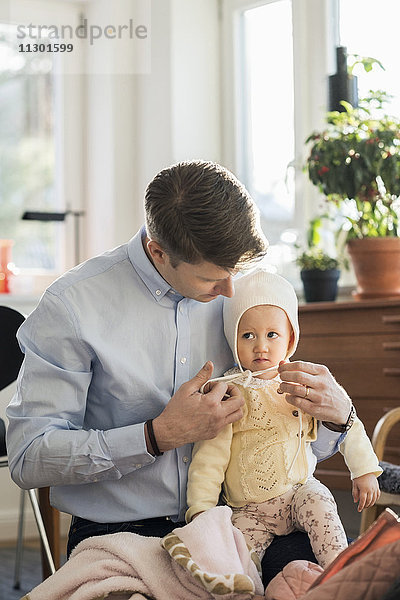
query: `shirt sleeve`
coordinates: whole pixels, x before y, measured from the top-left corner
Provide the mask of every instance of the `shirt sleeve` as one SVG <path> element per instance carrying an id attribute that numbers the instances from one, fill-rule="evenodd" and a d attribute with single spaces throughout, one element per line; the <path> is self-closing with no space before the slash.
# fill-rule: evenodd
<path id="1" fill-rule="evenodd" d="M 382 468 L 379 466 L 379 462 L 371 443 L 367 435 L 363 424 L 357 416 L 345 439 L 340 445 L 339 450 L 343 456 L 346 464 L 351 474 L 351 480 L 366 474 L 372 473 L 378 476 L 383 472 Z"/>
<path id="2" fill-rule="evenodd" d="M 230 423 L 214 439 L 197 442 L 194 446 L 191 463 L 188 475 L 187 500 L 189 509 L 186 513 L 186 521 L 190 522 L 192 518 L 196 513 L 204 511 L 217 505 L 226 469 L 230 460 L 232 436 L 233 429 Z"/>
<path id="3" fill-rule="evenodd" d="M 346 437 L 347 433 L 342 433 L 334 432 L 325 427 L 321 422 L 318 422 L 318 435 L 316 441 L 312 442 L 312 451 L 317 458 L 318 462 L 331 457 L 339 451 L 339 446 Z"/>
<path id="4" fill-rule="evenodd" d="M 58 296 L 47 292 L 37 308 L 19 329 L 18 339 L 25 356 L 18 380 L 16 393 L 7 410 L 9 422 L 7 434 L 8 458 L 12 478 L 22 488 L 75 484 L 118 479 L 125 474 L 154 461 L 154 457 L 147 452 L 143 423 L 104 431 L 84 428 L 84 422 L 88 389 L 92 379 L 93 352 L 80 338 L 73 315 Z"/>

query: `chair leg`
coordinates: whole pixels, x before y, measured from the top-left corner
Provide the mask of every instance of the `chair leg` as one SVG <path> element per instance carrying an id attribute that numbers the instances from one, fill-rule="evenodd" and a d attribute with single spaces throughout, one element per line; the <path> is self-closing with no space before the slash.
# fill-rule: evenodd
<path id="1" fill-rule="evenodd" d="M 46 532 L 43 521 L 38 502 L 36 495 L 35 490 L 31 489 L 28 491 L 34 513 L 40 536 L 44 549 L 51 573 L 54 574 L 56 570 L 50 548 Z"/>
<path id="2" fill-rule="evenodd" d="M 18 525 L 18 532 L 16 552 L 16 558 L 14 574 L 14 589 L 20 589 L 20 570 L 22 558 L 23 548 L 23 538 L 24 520 L 25 498 L 25 490 L 21 489 L 20 494 L 20 505 Z"/>

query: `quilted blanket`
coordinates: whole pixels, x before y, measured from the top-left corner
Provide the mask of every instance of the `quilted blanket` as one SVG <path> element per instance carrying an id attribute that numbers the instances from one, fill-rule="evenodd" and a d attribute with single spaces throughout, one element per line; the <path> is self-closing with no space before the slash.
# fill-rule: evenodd
<path id="1" fill-rule="evenodd" d="M 321 585 L 311 589 L 301 600 L 381 600 L 399 575 L 400 569 L 400 540 L 369 553 L 356 562 L 349 565 L 337 573 Z"/>
<path id="2" fill-rule="evenodd" d="M 294 561 L 290 563 L 271 581 L 266 590 L 265 594 L 266 600 L 382 600 L 400 575 L 400 519 L 391 511 L 387 509 L 369 529 L 337 557 L 324 572 L 319 566 L 305 561 Z"/>

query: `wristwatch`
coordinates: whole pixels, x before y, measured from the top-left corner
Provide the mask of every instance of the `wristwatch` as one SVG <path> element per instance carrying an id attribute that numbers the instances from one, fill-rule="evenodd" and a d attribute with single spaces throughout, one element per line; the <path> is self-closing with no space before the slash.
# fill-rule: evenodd
<path id="1" fill-rule="evenodd" d="M 328 429 L 335 432 L 342 433 L 348 432 L 352 426 L 356 417 L 356 411 L 353 403 L 351 406 L 349 415 L 345 424 L 337 424 L 332 422 L 322 421 L 322 424 Z"/>

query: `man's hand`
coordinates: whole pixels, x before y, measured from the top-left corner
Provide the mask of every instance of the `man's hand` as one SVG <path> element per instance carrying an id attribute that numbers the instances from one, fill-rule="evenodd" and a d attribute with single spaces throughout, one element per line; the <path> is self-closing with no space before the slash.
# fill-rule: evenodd
<path id="1" fill-rule="evenodd" d="M 215 437 L 223 427 L 238 420 L 243 416 L 242 408 L 244 400 L 236 386 L 222 382 L 211 383 L 211 389 L 202 395 L 199 390 L 212 376 L 213 366 L 210 360 L 193 378 L 181 386 L 171 399 L 161 414 L 153 420 L 153 427 L 158 446 L 161 452 L 176 448 L 186 444 Z M 226 394 L 228 398 L 222 401 Z"/>
<path id="2" fill-rule="evenodd" d="M 302 361 L 280 363 L 278 370 L 282 382 L 278 391 L 285 394 L 286 401 L 295 406 L 319 420 L 340 424 L 346 424 L 351 408 L 351 400 L 345 391 L 336 381 L 326 366 Z"/>
<path id="3" fill-rule="evenodd" d="M 372 507 L 379 498 L 380 492 L 377 478 L 373 473 L 369 473 L 352 480 L 352 493 L 354 502 L 358 503 L 358 512 L 361 512 L 365 508 Z"/>

